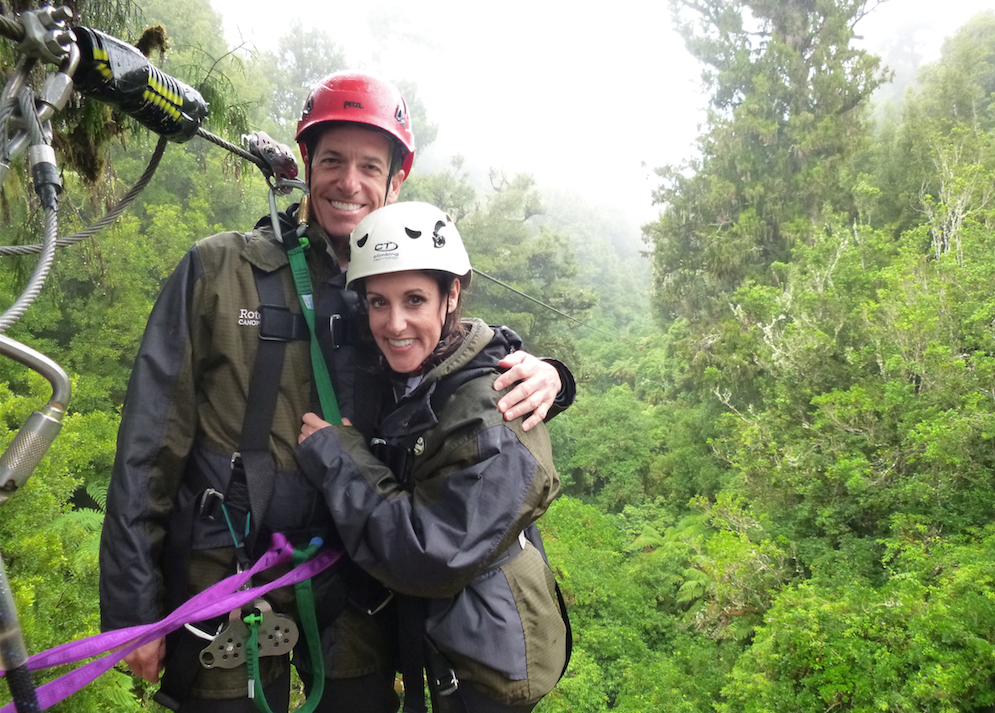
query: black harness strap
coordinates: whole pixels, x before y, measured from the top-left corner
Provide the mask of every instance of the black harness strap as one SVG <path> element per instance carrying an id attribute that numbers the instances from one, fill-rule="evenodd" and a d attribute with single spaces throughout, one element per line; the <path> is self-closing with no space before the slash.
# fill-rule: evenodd
<path id="1" fill-rule="evenodd" d="M 270 449 L 270 435 L 288 340 L 308 338 L 306 323 L 302 334 L 299 319 L 287 308 L 280 271 L 266 272 L 252 267 L 260 300 L 260 339 L 247 398 L 238 451 L 232 456 L 232 473 L 224 499 L 237 531 L 233 533 L 236 538 L 236 557 L 241 567 L 245 568 L 250 565 L 258 537 L 271 500 L 276 476 L 276 467 Z"/>
<path id="2" fill-rule="evenodd" d="M 238 451 L 232 457 L 232 470 L 228 486 L 223 496 L 212 488 L 203 474 L 196 473 L 193 488 L 199 495 L 173 522 L 170 534 L 170 609 L 185 601 L 187 594 L 187 572 L 192 546 L 193 524 L 196 517 L 220 518 L 222 503 L 232 518 L 236 539 L 236 560 L 241 569 L 251 565 L 251 555 L 272 495 L 276 469 L 268 445 L 287 342 L 310 337 L 302 315 L 292 313 L 287 307 L 279 271 L 268 272 L 252 267 L 260 302 L 260 339 L 248 395 Z M 176 712 L 188 696 L 200 667 L 199 653 L 207 643 L 181 628 L 167 637 L 167 665 L 153 700 Z M 212 632 L 219 621 L 212 622 Z"/>
<path id="3" fill-rule="evenodd" d="M 400 663 L 400 671 L 404 685 L 404 702 L 402 713 L 425 713 L 426 707 L 424 692 L 425 649 L 425 635 L 426 599 L 404 595 L 397 595 L 398 629 L 398 640 Z"/>

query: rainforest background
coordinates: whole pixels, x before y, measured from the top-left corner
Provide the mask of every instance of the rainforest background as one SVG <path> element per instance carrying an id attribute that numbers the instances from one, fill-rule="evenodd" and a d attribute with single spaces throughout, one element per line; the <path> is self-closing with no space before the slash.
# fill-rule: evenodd
<path id="1" fill-rule="evenodd" d="M 570 609 L 576 638 L 570 669 L 539 711 L 729 713 L 769 711 L 995 711 L 995 73 L 995 12 L 979 13 L 945 42 L 940 59 L 912 72 L 913 59 L 896 51 L 886 63 L 856 46 L 851 26 L 873 4 L 863 0 L 669 0 L 688 51 L 701 65 L 710 107 L 691 160 L 657 169 L 659 218 L 643 227 L 568 193 L 543 189 L 527 174 L 473 178 L 458 155 L 431 170 L 416 168 L 401 197 L 436 202 L 455 217 L 477 268 L 587 323 L 583 327 L 485 280 L 475 280 L 469 313 L 517 329 L 532 352 L 566 360 L 579 380 L 578 402 L 550 425 L 564 491 L 540 523 Z M 0 511 L 0 543 L 30 652 L 97 632 L 97 546 L 121 403 L 148 312 L 164 279 L 195 240 L 225 229 L 247 230 L 267 211 L 265 184 L 253 168 L 203 140 L 170 146 L 151 185 L 114 227 L 60 253 L 41 298 L 8 333 L 56 359 L 73 377 L 74 398 L 61 435 L 29 483 Z M 312 81 L 350 62 L 328 33 L 291 26 L 275 52 L 229 53 L 215 12 L 198 0 L 140 0 L 137 5 L 93 0 L 76 6 L 82 22 L 135 42 L 146 24 L 165 25 L 171 48 L 152 59 L 199 89 L 212 104 L 211 130 L 232 138 L 256 128 L 290 144 L 298 111 Z M 66 187 L 59 210 L 63 235 L 87 225 L 139 178 L 156 138 L 103 105 L 75 101 L 59 120 L 56 143 Z M 0 361 L 0 441 L 5 443 L 50 394 L 47 383 L 8 360 Z M 78 712 L 154 709 L 147 689 L 114 670 L 54 710 Z M 4 244 L 38 242 L 40 211 L 21 171 L 0 192 Z M 23 289 L 35 258 L 0 260 L 0 294 L 6 308 Z M 393 77 L 412 101 L 421 149 L 431 144 L 436 128 L 412 77 Z M 2 67 L 13 66 L 13 44 L 0 41 Z"/>

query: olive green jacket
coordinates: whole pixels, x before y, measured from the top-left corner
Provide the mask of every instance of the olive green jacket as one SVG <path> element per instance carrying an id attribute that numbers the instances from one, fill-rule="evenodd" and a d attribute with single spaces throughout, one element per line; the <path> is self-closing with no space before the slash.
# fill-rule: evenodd
<path id="1" fill-rule="evenodd" d="M 175 591 L 178 577 L 170 573 L 171 545 L 179 513 L 200 498 L 205 483 L 225 493 L 233 454 L 238 448 L 259 338 L 259 299 L 253 270 L 281 273 L 287 307 L 300 313 L 285 251 L 268 230 L 249 233 L 226 232 L 201 240 L 190 250 L 168 280 L 151 314 L 129 385 L 109 490 L 100 553 L 100 599 L 103 630 L 156 622 L 181 600 L 210 586 L 233 571 L 232 540 L 224 521 L 195 518 L 186 592 Z M 278 473 L 264 525 L 301 544 L 315 534 L 334 541 L 329 514 L 320 494 L 299 473 L 293 454 L 304 413 L 314 409 L 309 343 L 304 339 L 287 343 L 277 399 L 270 432 L 270 448 Z M 324 611 L 326 656 L 336 677 L 366 674 L 392 662 L 390 641 L 372 619 L 348 608 L 339 619 L 332 610 Z M 319 248 L 308 257 L 324 332 L 318 338 L 330 339 L 328 314 L 338 313 L 344 303 L 344 276 L 329 255 Z M 359 345 L 325 349 L 343 414 L 351 417 L 357 399 L 356 364 L 373 357 L 358 355 Z M 202 698 L 227 698 L 246 695 L 246 672 L 241 669 L 201 671 L 193 693 Z M 321 603 L 341 605 L 339 572 L 315 582 Z M 292 590 L 278 590 L 272 597 L 275 608 L 292 611 Z M 276 672 L 271 659 L 262 659 L 270 677 Z M 321 247 L 325 240 L 318 234 L 311 243 Z"/>

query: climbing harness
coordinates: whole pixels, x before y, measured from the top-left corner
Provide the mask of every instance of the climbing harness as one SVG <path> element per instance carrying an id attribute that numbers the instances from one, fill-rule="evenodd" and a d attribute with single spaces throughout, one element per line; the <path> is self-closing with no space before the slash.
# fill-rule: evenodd
<path id="1" fill-rule="evenodd" d="M 187 473 L 188 484 L 199 495 L 179 511 L 170 529 L 173 537 L 167 557 L 173 604 L 179 604 L 187 591 L 187 569 L 193 545 L 194 522 L 198 517 L 224 522 L 232 540 L 236 570 L 249 569 L 278 474 L 268 445 L 280 380 L 272 375 L 282 373 L 287 344 L 295 340 L 308 339 L 308 329 L 300 315 L 291 311 L 285 302 L 281 272 L 252 268 L 259 300 L 259 341 L 248 392 L 237 451 L 231 455 L 229 478 L 223 492 L 200 471 Z M 259 651 L 260 657 L 287 654 L 297 643 L 299 631 L 291 618 L 274 613 L 266 600 L 256 602 L 247 617 L 239 610 L 232 610 L 211 634 L 192 624 L 171 637 L 166 670 L 154 699 L 166 708 L 178 710 L 189 691 L 200 668 L 232 668 L 249 663 L 255 648 L 249 638 L 254 626 L 265 630 L 272 644 Z M 298 615 L 302 624 L 316 619 L 310 584 L 296 590 Z M 311 651 L 320 637 L 316 625 L 304 631 L 311 660 L 319 669 L 323 666 L 320 646 Z M 247 668 L 251 696 L 262 711 L 266 705 L 262 687 L 253 682 L 259 666 Z"/>

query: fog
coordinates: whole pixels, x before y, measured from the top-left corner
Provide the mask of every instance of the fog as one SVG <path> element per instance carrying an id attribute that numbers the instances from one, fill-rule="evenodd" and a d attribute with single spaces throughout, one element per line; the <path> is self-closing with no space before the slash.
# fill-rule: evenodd
<path id="1" fill-rule="evenodd" d="M 451 154 L 462 153 L 469 168 L 482 176 L 491 166 L 506 173 L 531 172 L 541 186 L 577 191 L 590 202 L 622 209 L 637 225 L 657 215 L 650 194 L 656 183 L 652 168 L 690 157 L 708 99 L 700 86 L 701 69 L 673 30 L 665 0 L 618 0 L 581 11 L 578 3 L 561 0 L 512 0 L 492 5 L 445 0 L 398 3 L 379 0 L 350 4 L 302 0 L 279 7 L 261 0 L 210 0 L 223 17 L 226 36 L 233 45 L 244 42 L 261 49 L 272 49 L 295 17 L 310 25 L 320 25 L 343 47 L 351 66 L 378 72 L 388 78 L 413 80 L 439 131 L 437 140 L 418 160 L 425 171 L 439 167 Z M 934 0 L 890 0 L 880 5 L 856 27 L 866 47 L 885 57 L 900 34 L 914 33 L 915 50 L 924 62 L 938 58 L 943 39 L 978 12 L 992 8 L 991 0 L 945 0 L 940 14 Z"/>

